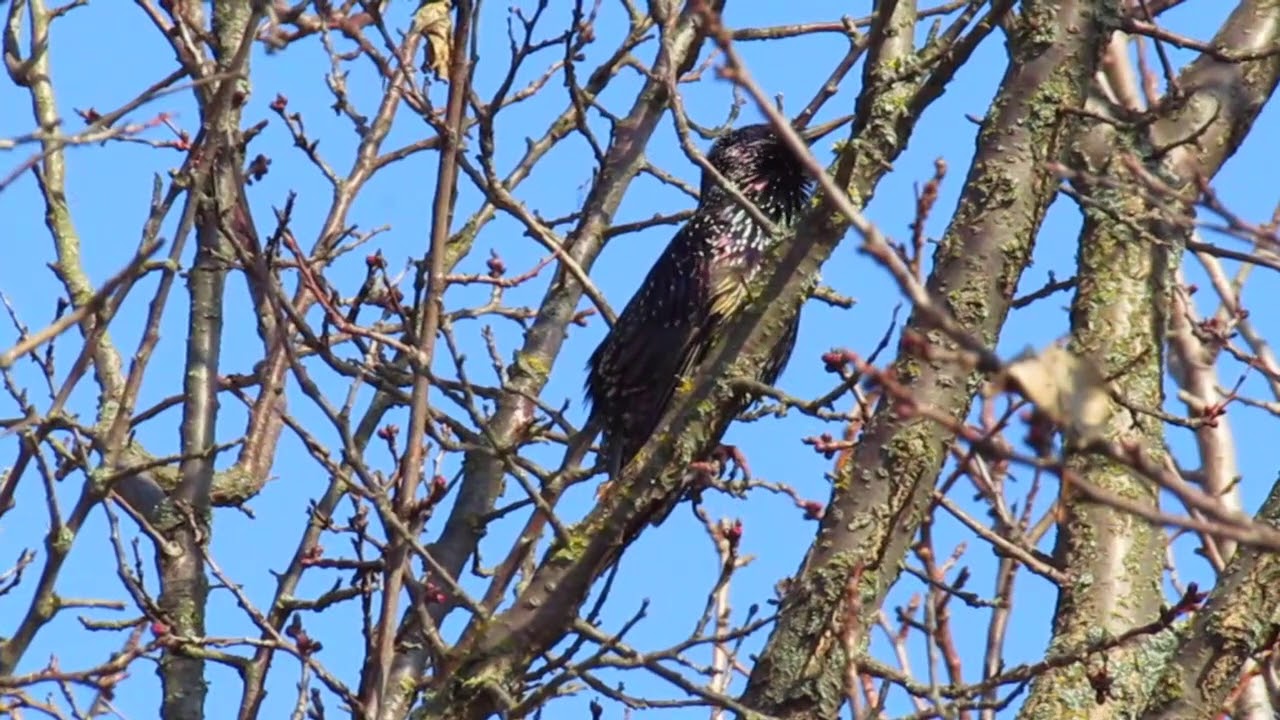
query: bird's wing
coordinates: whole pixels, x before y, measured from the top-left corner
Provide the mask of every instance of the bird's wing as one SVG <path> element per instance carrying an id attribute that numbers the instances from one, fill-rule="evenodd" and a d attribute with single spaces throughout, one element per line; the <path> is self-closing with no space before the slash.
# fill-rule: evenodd
<path id="1" fill-rule="evenodd" d="M 626 417 L 624 428 L 616 428 L 615 433 L 621 441 L 622 463 L 627 463 L 654 431 L 677 389 L 700 359 L 704 350 L 703 333 L 709 317 L 708 262 L 706 238 L 718 228 L 695 225 L 696 219 L 681 229 L 654 265 L 598 351 L 600 356 L 592 361 L 593 369 L 603 377 L 598 387 L 614 389 L 613 397 L 602 397 L 597 388 L 592 388 L 593 402 L 609 407 L 608 415 L 620 414 Z"/>
<path id="2" fill-rule="evenodd" d="M 765 248 L 769 240 L 764 230 L 757 225 L 744 213 L 731 205 L 721 210 L 724 216 L 717 225 L 717 232 L 707 236 L 708 252 L 716 261 L 707 264 L 708 322 L 717 326 L 738 313 L 749 300 L 749 280 L 765 260 Z"/>

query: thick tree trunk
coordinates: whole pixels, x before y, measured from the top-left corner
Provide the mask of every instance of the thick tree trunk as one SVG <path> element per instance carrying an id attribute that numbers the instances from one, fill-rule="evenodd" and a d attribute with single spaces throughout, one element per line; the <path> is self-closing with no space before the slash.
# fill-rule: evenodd
<path id="1" fill-rule="evenodd" d="M 1071 124 L 1070 109 L 1081 107 L 1107 33 L 1101 15 L 1118 11 L 1113 2 L 1026 2 L 1010 36 L 1011 62 L 979 136 L 977 152 L 956 214 L 937 251 L 928 289 L 966 330 L 994 346 L 1045 213 L 1057 190 L 1057 180 L 1046 164 L 1059 161 Z M 899 419 L 891 402 L 882 402 L 859 442 L 851 461 L 844 465 L 816 541 L 782 607 L 778 625 L 752 673 L 743 702 L 754 709 L 784 718 L 834 717 L 845 698 L 843 635 L 852 632 L 863 648 L 885 596 L 921 523 L 952 436 L 947 429 L 925 418 Z M 920 360 L 905 347 L 892 368 L 917 400 L 962 421 L 967 414 L 980 379 L 949 362 Z M 915 313 L 906 328 L 946 351 L 957 345 Z M 849 607 L 849 578 L 857 577 L 857 610 Z"/>

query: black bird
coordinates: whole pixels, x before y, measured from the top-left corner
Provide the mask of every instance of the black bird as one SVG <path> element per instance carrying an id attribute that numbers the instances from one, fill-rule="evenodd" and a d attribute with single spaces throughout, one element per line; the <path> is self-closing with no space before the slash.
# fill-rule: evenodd
<path id="1" fill-rule="evenodd" d="M 708 173 L 703 174 L 698 207 L 668 245 L 588 363 L 587 396 L 592 405 L 592 414 L 604 433 L 602 447 L 611 481 L 628 464 L 656 429 L 679 383 L 703 361 L 719 330 L 747 305 L 747 288 L 775 241 Z M 812 181 L 797 158 L 767 123 L 738 128 L 717 140 L 708 154 L 707 161 L 775 223 L 785 229 L 799 218 L 810 197 Z M 799 317 L 795 318 L 754 378 L 770 385 L 776 381 L 793 351 Z M 653 517 L 653 524 L 660 523 L 679 499 L 678 495 Z M 810 133 L 810 141 L 820 138 L 823 133 Z"/>

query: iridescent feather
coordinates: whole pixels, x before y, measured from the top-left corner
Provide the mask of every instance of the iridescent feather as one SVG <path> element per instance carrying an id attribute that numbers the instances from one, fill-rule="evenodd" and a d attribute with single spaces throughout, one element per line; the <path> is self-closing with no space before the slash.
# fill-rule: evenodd
<path id="1" fill-rule="evenodd" d="M 612 481 L 654 433 L 679 384 L 703 361 L 719 329 L 746 305 L 749 286 L 775 240 L 707 174 L 703 175 L 698 209 L 669 243 L 590 360 L 586 390 L 594 418 L 603 427 L 603 446 Z M 717 140 L 708 155 L 709 162 L 774 222 L 785 229 L 798 218 L 809 198 L 812 184 L 801 165 L 768 124 L 743 127 Z M 754 378 L 769 385 L 776 382 L 792 352 L 799 318 L 795 319 Z M 655 525 L 662 520 L 679 497 L 653 516 Z"/>

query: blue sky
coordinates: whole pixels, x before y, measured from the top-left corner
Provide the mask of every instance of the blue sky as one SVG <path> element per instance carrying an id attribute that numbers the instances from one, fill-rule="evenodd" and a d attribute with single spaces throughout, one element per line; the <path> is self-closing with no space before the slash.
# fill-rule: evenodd
<path id="1" fill-rule="evenodd" d="M 266 107 L 278 93 L 285 95 L 326 159 L 341 173 L 351 166 L 355 137 L 345 119 L 334 116 L 324 79 L 329 61 L 315 38 L 275 55 L 256 52 L 246 124 L 272 120 L 251 149 L 273 159 L 269 174 L 248 191 L 260 232 L 268 232 L 289 190 L 298 192 L 293 230 L 305 248 L 311 245 L 330 201 L 329 187 Z M 60 110 L 70 130 L 81 126 L 72 109 L 114 109 L 170 70 L 173 52 L 133 4 L 98 2 L 77 10 L 55 24 L 51 63 Z M 913 186 L 928 180 L 936 157 L 946 159 L 951 169 L 927 229 L 933 239 L 943 233 L 966 174 L 977 126 L 965 117 L 984 115 L 1004 68 L 1003 37 L 990 37 L 920 123 L 909 147 L 880 185 L 867 213 L 888 235 L 905 238 L 914 212 Z M 650 598 L 649 616 L 629 637 L 640 649 L 658 649 L 685 637 L 700 613 L 717 571 L 713 548 L 685 506 L 630 548 L 604 616 L 604 628 L 616 628 Z M 101 283 L 128 261 L 147 213 L 152 180 L 182 162 L 179 153 L 134 143 L 118 143 L 68 152 L 69 200 L 90 277 Z M 270 603 L 274 571 L 285 567 L 306 520 L 306 504 L 322 492 L 328 479 L 293 436 L 285 434 L 271 482 L 251 504 L 256 520 L 230 509 L 218 511 L 212 547 L 216 559 L 261 607 Z M 809 304 L 795 356 L 780 385 L 795 396 L 817 396 L 830 386 L 818 356 L 834 345 L 868 353 L 884 332 L 900 296 L 886 273 L 857 252 L 852 239 L 838 250 L 822 271 L 825 282 L 859 301 L 849 312 Z M 815 528 L 784 498 L 759 492 L 745 502 L 707 495 L 710 515 L 740 517 L 746 529 L 741 551 L 756 556 L 733 583 L 735 618 L 772 597 L 774 582 L 794 572 Z M 0 287 L 32 328 L 48 323 L 61 288 L 46 266 L 53 254 L 35 181 L 30 172 L 0 194 L 0 241 L 9 259 L 0 265 Z M 366 186 L 349 217 L 362 229 L 389 226 L 374 243 L 395 268 L 424 251 L 437 157 L 428 152 L 387 168 Z M 805 417 L 734 426 L 727 439 L 744 449 L 757 476 L 793 484 L 806 497 L 827 501 L 829 463 L 799 441 L 828 429 Z M 816 92 L 848 44 L 835 34 L 739 47 L 758 83 L 794 113 Z M 1270 181 L 1280 126 L 1273 107 L 1215 182 L 1221 196 L 1245 219 L 1268 220 L 1276 201 Z M 514 195 L 545 218 L 566 215 L 582 203 L 594 167 L 585 144 L 574 139 L 553 150 Z M 125 597 L 114 575 L 105 514 L 97 509 L 78 539 L 57 588 L 64 597 Z M 591 275 L 620 310 L 672 233 L 665 227 L 611 241 Z M 37 669 L 55 652 L 65 669 L 100 663 L 123 638 L 82 630 L 72 611 L 48 624 L 27 654 L 22 670 Z M 540 94 L 499 117 L 497 159 L 504 174 L 567 102 L 557 75 Z M 1060 199 L 1046 221 L 1022 291 L 1072 275 L 1079 217 L 1073 204 Z M 1055 594 L 1049 585 L 1023 573 L 1006 654 L 1007 665 L 1037 658 L 1044 650 Z M 1258 411 L 1236 406 L 1230 416 L 1237 434 L 1246 509 L 1255 510 L 1277 473 L 1266 447 L 1273 434 Z M 325 644 L 320 660 L 354 688 L 361 656 L 358 605 L 348 604 L 304 620 L 311 635 Z M 186 312 L 180 283 L 162 325 L 163 338 L 142 391 L 140 409 L 180 391 Z M 39 477 L 29 473 L 18 490 L 19 509 L 0 520 L 0 566 L 7 567 L 24 546 L 39 551 L 48 523 Z M 726 21 L 736 28 L 866 15 L 869 1 L 731 4 Z M 595 318 L 584 328 L 573 330 L 543 396 L 552 404 L 569 400 L 573 417 L 582 418 L 582 365 L 605 331 Z M 1006 356 L 1066 334 L 1065 292 L 1011 316 L 999 348 Z M 489 248 L 499 250 L 513 273 L 532 267 L 545 253 L 513 222 L 499 216 L 459 272 L 483 272 Z M 232 278 L 222 372 L 247 372 L 260 353 L 241 280 Z M 506 3 L 486 3 L 476 84 L 487 96 L 506 70 Z M 939 555 L 968 540 L 969 590 L 990 594 L 995 563 L 987 548 L 940 515 L 934 532 Z M 690 206 L 688 197 L 645 176 L 635 181 L 616 219 L 628 222 Z M 686 108 L 699 124 L 723 123 L 733 94 L 727 82 L 712 79 L 683 88 Z M 153 715 L 159 686 L 148 665 L 139 663 L 116 701 L 127 718 Z M 141 283 L 111 332 L 126 359 L 137 344 L 154 279 Z M 1163 19 L 1174 30 L 1203 36 L 1225 16 L 1225 4 L 1193 0 Z M 680 151 L 667 118 L 646 150 L 652 161 L 692 183 L 698 172 Z M 6 81 L 0 87 L 0 138 L 32 131 L 29 99 Z M 285 717 L 292 707 L 297 664 L 278 656 L 262 718 Z M 227 669 L 210 665 L 208 718 L 232 717 L 239 695 L 239 680 Z M 255 633 L 226 590 L 213 591 L 209 634 L 231 636 Z M 624 19 L 617 4 L 605 3 L 583 67 L 594 67 L 619 39 Z M 177 451 L 179 412 L 170 410 L 137 434 L 157 455 Z M 478 321 L 457 326 L 472 377 L 493 382 Z M 193 134 L 198 120 L 190 98 L 178 93 L 149 104 L 132 118 L 141 122 L 164 110 Z M 985 639 L 987 613 L 952 603 L 958 645 L 979 648 Z M 353 103 L 368 115 L 383 86 L 358 62 L 347 80 Z M 11 632 L 29 601 L 34 571 L 17 591 L 0 598 L 0 636 Z M 363 249 L 338 262 L 328 277 L 349 296 L 364 276 Z M 635 95 L 636 75 L 629 71 L 599 98 L 614 113 L 623 114 Z M 430 130 L 407 110 L 399 116 L 386 148 L 414 141 Z M 290 409 L 325 441 L 335 439 L 322 417 L 295 392 Z M 848 113 L 858 90 L 857 68 L 818 119 Z M 219 425 L 224 441 L 242 432 L 244 409 L 227 396 Z M 636 672 L 620 677 L 632 693 L 669 695 L 673 692 L 651 676 Z M 551 273 L 546 270 L 535 282 L 507 293 L 508 305 L 536 304 Z M 1179 544 L 1182 577 L 1211 584 L 1205 564 Z M 508 321 L 491 322 L 505 357 L 519 346 L 521 329 Z M 518 527 L 497 525 L 481 547 L 491 563 Z M 1245 300 L 1276 296 L 1275 278 L 1260 270 L 1249 282 Z M 344 576 L 316 571 L 305 576 L 303 595 L 318 595 Z M 71 409 L 91 418 L 97 390 L 85 382 L 73 397 Z M 571 3 L 554 2 L 541 35 L 557 32 L 569 19 Z M 591 488 L 581 488 L 564 502 L 565 513 L 576 518 L 590 507 Z M 1185 463 L 1196 465 L 1188 432 L 1174 429 L 1169 439 Z M 464 183 L 457 214 L 458 226 L 481 201 L 474 187 Z M 38 376 L 26 365 L 17 372 L 42 407 L 49 403 Z M 1254 301 L 1253 320 L 1265 335 L 1274 336 L 1280 322 Z M 312 365 L 335 403 L 346 396 L 347 384 Z M 483 302 L 484 290 L 460 289 L 447 296 L 450 306 Z M 531 60 L 516 86 L 540 75 L 558 50 Z M 73 503 L 83 478 L 73 475 L 57 489 L 64 508 Z M 561 701 L 555 715 L 582 710 L 594 692 Z M 1206 289 L 1197 296 L 1203 313 L 1214 307 L 1197 265 L 1187 275 Z M 62 373 L 77 352 L 73 337 L 58 343 Z M 29 148 L 0 156 L 0 176 L 26 157 Z M 349 551 L 348 541 L 325 538 L 329 556 Z M 0 459 L 16 456 L 16 440 L 0 438 Z M 150 549 L 144 542 L 148 587 L 156 588 Z M 896 590 L 886 608 L 903 603 L 916 586 Z M 389 458 L 371 448 L 369 464 L 385 469 Z M 0 349 L 13 344 L 14 330 L 2 323 Z M 926 667 L 919 641 L 911 658 L 918 673 Z M 703 711 L 667 711 L 659 717 L 704 717 Z M 981 662 L 975 654 L 967 666 L 969 680 L 977 679 Z M 748 105 L 738 123 L 755 122 L 760 115 Z M 606 138 L 609 124 L 596 116 L 592 129 Z M 656 50 L 651 42 L 636 53 L 648 63 Z M 970 491 L 963 482 L 953 495 L 968 504 Z M 144 137 L 167 140 L 169 131 L 157 127 Z M 1231 366 L 1221 377 L 1229 384 L 1240 370 Z M 16 413 L 0 398 L 0 417 Z M 109 611 L 87 611 L 91 617 L 115 618 Z M 431 97 L 443 103 L 444 87 L 436 86 Z M 1179 65 L 1191 55 L 1170 49 Z M 827 142 L 818 145 L 821 159 L 830 158 Z M 1245 387 L 1262 397 L 1260 382 Z M 403 414 L 387 418 L 405 428 Z M 758 650 L 763 634 L 745 646 Z M 456 615 L 445 630 L 461 627 Z"/>

